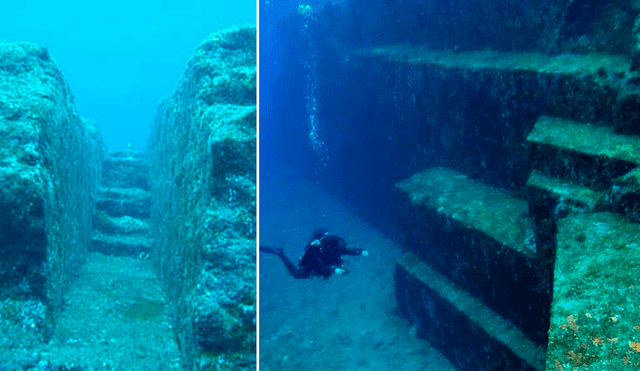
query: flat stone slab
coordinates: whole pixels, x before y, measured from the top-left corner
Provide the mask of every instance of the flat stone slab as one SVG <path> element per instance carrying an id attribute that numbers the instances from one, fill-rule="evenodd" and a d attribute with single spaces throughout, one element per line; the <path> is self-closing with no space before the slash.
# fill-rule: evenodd
<path id="1" fill-rule="evenodd" d="M 397 263 L 395 276 L 396 294 L 400 312 L 414 322 L 418 333 L 442 351 L 452 363 L 461 369 L 486 370 L 542 370 L 545 349 L 531 340 L 515 326 L 487 307 L 482 302 L 458 287 L 444 276 L 421 261 L 413 253 L 404 253 Z"/>
<path id="2" fill-rule="evenodd" d="M 416 64 L 437 65 L 452 68 L 495 69 L 528 71 L 541 73 L 568 74 L 582 75 L 602 73 L 602 69 L 608 72 L 624 74 L 629 70 L 631 63 L 630 58 L 620 55 L 597 54 L 593 53 L 584 55 L 576 54 L 566 54 L 554 56 L 532 52 L 523 53 L 491 51 L 490 50 L 459 52 L 448 50 L 443 51 L 427 49 L 423 46 L 401 45 L 388 45 L 390 46 L 377 47 L 360 50 L 356 54 L 382 57 L 394 61 Z"/>
<path id="3" fill-rule="evenodd" d="M 122 256 L 138 256 L 142 253 L 150 254 L 152 247 L 152 240 L 148 237 L 136 235 L 116 235 L 100 233 L 95 233 L 92 239 L 92 250 L 111 255 Z"/>
<path id="4" fill-rule="evenodd" d="M 638 306 L 640 295 L 640 225 L 628 221 L 619 214 L 609 213 L 574 214 L 558 222 L 556 262 L 554 276 L 554 289 L 546 366 L 546 370 L 573 369 L 599 369 L 616 370 L 633 369 L 640 364 L 640 313 Z"/>
<path id="5" fill-rule="evenodd" d="M 592 212 L 603 207 L 604 199 L 606 195 L 604 192 L 596 191 L 584 186 L 566 181 L 562 179 L 548 176 L 537 170 L 533 170 L 527 184 L 530 192 L 540 192 L 554 199 L 559 203 L 564 203 L 566 207 L 583 211 Z"/>
<path id="6" fill-rule="evenodd" d="M 613 128 L 604 126 L 596 126 L 553 117 L 541 116 L 527 138 L 527 142 L 542 144 L 589 155 L 595 157 L 601 157 L 613 160 L 630 162 L 636 164 L 640 164 L 640 138 L 635 136 L 621 135 L 614 133 Z"/>
<path id="7" fill-rule="evenodd" d="M 115 188 L 139 188 L 144 190 L 148 190 L 148 178 L 149 168 L 145 157 L 143 153 L 131 151 L 119 152 L 111 153 L 104 159 L 103 166 L 102 181 L 104 186 Z"/>
<path id="8" fill-rule="evenodd" d="M 118 217 L 126 215 L 143 219 L 148 219 L 150 212 L 150 192 L 137 188 L 115 188 L 99 187 L 96 198 L 96 207 L 111 216 Z"/>
<path id="9" fill-rule="evenodd" d="M 527 203 L 507 193 L 486 185 L 447 168 L 432 168 L 423 171 L 397 184 L 399 226 L 405 238 L 405 244 L 424 261 L 498 313 L 520 327 L 531 339 L 539 344 L 547 344 L 548 312 L 551 299 L 549 274 L 539 264 L 537 245 L 534 236 L 534 222 L 529 216 Z"/>
<path id="10" fill-rule="evenodd" d="M 95 211 L 93 217 L 93 225 L 95 230 L 108 234 L 139 235 L 150 235 L 150 227 L 147 221 L 125 215 L 120 217 L 112 217 L 101 211 Z"/>
<path id="11" fill-rule="evenodd" d="M 525 246 L 524 242 L 526 238 L 526 227 L 520 219 L 525 218 L 528 213 L 528 207 L 526 201 L 514 197 L 497 189 L 473 180 L 464 175 L 445 168 L 433 168 L 418 173 L 407 179 L 398 183 L 397 187 L 407 194 L 413 205 L 427 207 L 460 223 L 467 228 L 476 230 L 493 239 L 503 245 L 525 255 L 530 255 L 534 252 Z"/>

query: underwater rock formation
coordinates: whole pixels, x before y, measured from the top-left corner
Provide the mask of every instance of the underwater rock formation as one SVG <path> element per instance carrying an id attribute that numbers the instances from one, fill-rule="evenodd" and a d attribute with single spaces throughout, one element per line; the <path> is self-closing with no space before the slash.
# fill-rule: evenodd
<path id="1" fill-rule="evenodd" d="M 99 164 L 104 155 L 105 147 L 96 127 L 78 115 L 71 92 L 61 72 L 45 47 L 27 42 L 0 42 L 0 299 L 3 303 L 3 320 L 7 320 L 7 313 L 20 311 L 20 300 L 25 300 L 22 313 L 38 313 L 39 318 L 23 318 L 23 327 L 42 330 L 45 337 L 49 335 L 52 320 L 62 307 L 64 293 L 71 276 L 77 271 L 90 244 L 94 189 L 99 181 Z"/>
<path id="2" fill-rule="evenodd" d="M 629 321 L 637 320 L 623 299 L 638 296 L 633 278 L 639 271 L 633 250 L 638 239 L 640 145 L 639 28 L 637 1 L 542 0 L 537 1 L 372 2 L 355 0 L 341 6 L 326 6 L 308 32 L 317 59 L 317 115 L 331 159 L 318 180 L 362 213 L 373 225 L 389 229 L 399 215 L 398 227 L 410 252 L 400 259 L 396 268 L 396 292 L 400 312 L 460 369 L 567 369 L 580 366 L 619 367 L 638 364 L 638 344 Z M 283 58 L 280 78 L 295 90 L 300 54 Z M 507 331 L 494 331 L 504 323 L 514 326 L 517 342 L 499 337 Z M 476 338 L 491 339 L 475 349 L 472 343 Z M 460 333 L 474 333 L 471 340 L 458 339 Z M 304 171 L 312 176 L 319 172 L 309 166 Z M 619 269 L 609 269 L 604 262 L 615 264 Z M 474 300 L 457 300 L 469 294 Z M 611 233 L 607 241 L 601 230 Z"/>
<path id="3" fill-rule="evenodd" d="M 211 34 L 196 49 L 174 94 L 163 103 L 158 112 L 149 147 L 152 204 L 151 219 L 157 268 L 176 313 L 174 325 L 188 369 L 207 369 L 234 370 L 255 367 L 256 296 L 255 277 L 256 148 L 256 26 L 239 26 Z"/>
<path id="4" fill-rule="evenodd" d="M 97 192 L 96 209 L 93 215 L 93 224 L 96 231 L 92 239 L 93 243 L 93 250 L 112 255 L 126 255 L 146 258 L 151 251 L 151 238 L 150 227 L 148 223 L 150 208 L 150 194 L 148 188 L 148 179 L 149 171 L 146 159 L 142 153 L 129 151 L 109 154 L 103 163 L 102 183 Z"/>

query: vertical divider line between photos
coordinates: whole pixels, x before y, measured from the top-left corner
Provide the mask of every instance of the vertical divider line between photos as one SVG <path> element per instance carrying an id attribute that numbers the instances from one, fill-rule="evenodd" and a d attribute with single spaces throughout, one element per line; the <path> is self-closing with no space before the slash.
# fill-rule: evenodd
<path id="1" fill-rule="evenodd" d="M 256 370 L 259 371 L 259 351 L 260 345 L 259 341 L 260 325 L 260 292 L 259 288 L 260 278 L 259 244 L 260 238 L 260 154 L 260 93 L 260 19 L 259 4 L 260 0 L 256 0 L 256 112 L 256 189 L 256 246 L 256 334 Z"/>

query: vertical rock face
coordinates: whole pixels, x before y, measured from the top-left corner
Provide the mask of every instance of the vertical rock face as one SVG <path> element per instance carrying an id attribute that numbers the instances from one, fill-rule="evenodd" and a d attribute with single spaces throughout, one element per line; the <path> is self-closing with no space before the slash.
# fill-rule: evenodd
<path id="1" fill-rule="evenodd" d="M 354 42 L 373 45 L 406 42 L 423 45 L 436 49 L 472 50 L 489 47 L 495 50 L 509 51 L 536 50 L 549 53 L 572 52 L 579 53 L 596 52 L 627 54 L 631 51 L 632 30 L 638 11 L 636 2 L 623 0 L 603 1 L 573 0 L 513 1 L 496 0 L 489 2 L 478 0 L 442 2 L 390 2 L 373 5 L 365 0 L 356 0 L 350 3 L 350 13 L 361 21 L 355 23 L 353 29 Z M 347 22 L 341 22 L 338 27 L 347 28 Z"/>
<path id="2" fill-rule="evenodd" d="M 23 327 L 44 329 L 50 325 L 48 313 L 55 315 L 61 306 L 65 288 L 72 274 L 76 271 L 90 242 L 91 228 L 92 195 L 99 177 L 99 164 L 104 152 L 104 145 L 95 126 L 81 118 L 77 113 L 69 87 L 45 47 L 30 43 L 12 43 L 0 42 L 0 300 L 5 300 L 3 304 L 19 307 L 24 300 L 25 308 L 41 308 L 30 312 L 35 315 Z M 49 307 L 45 311 L 43 302 Z"/>
<path id="3" fill-rule="evenodd" d="M 175 93 L 160 106 L 149 147 L 152 207 L 151 219 L 157 267 L 164 281 L 176 314 L 174 323 L 188 368 L 206 369 L 215 363 L 218 369 L 238 369 L 255 367 L 256 281 L 255 273 L 256 149 L 256 26 L 240 26 L 211 34 L 197 48 Z"/>

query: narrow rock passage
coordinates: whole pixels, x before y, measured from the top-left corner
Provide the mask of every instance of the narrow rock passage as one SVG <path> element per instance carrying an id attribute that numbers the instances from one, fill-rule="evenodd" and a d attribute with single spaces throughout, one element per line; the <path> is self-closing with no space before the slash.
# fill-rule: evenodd
<path id="1" fill-rule="evenodd" d="M 98 252 L 92 252 L 89 256 L 78 278 L 68 293 L 66 307 L 58 321 L 55 333 L 51 341 L 41 353 L 41 358 L 55 365 L 73 364 L 95 370 L 101 369 L 126 370 L 180 370 L 180 355 L 165 309 L 163 293 L 153 270 L 151 262 L 134 258 L 108 256 Z"/>
<path id="2" fill-rule="evenodd" d="M 0 371 L 174 370 L 182 369 L 255 370 L 256 326 L 256 97 L 256 26 L 242 25 L 212 33 L 198 45 L 175 92 L 161 102 L 147 153 L 130 151 L 108 154 L 97 126 L 77 113 L 69 86 L 46 48 L 32 43 L 0 43 L 0 59 L 5 73 L 0 74 Z"/>
<path id="3" fill-rule="evenodd" d="M 111 154 L 104 159 L 101 184 L 97 191 L 96 209 L 93 214 L 94 235 L 92 249 L 65 296 L 65 306 L 57 321 L 51 340 L 35 356 L 43 367 L 46 363 L 49 369 L 74 366 L 83 371 L 88 370 L 181 370 L 180 354 L 173 331 L 167 305 L 161 285 L 149 257 L 151 241 L 147 220 L 149 215 L 148 166 L 142 154 L 133 152 L 119 152 Z"/>

